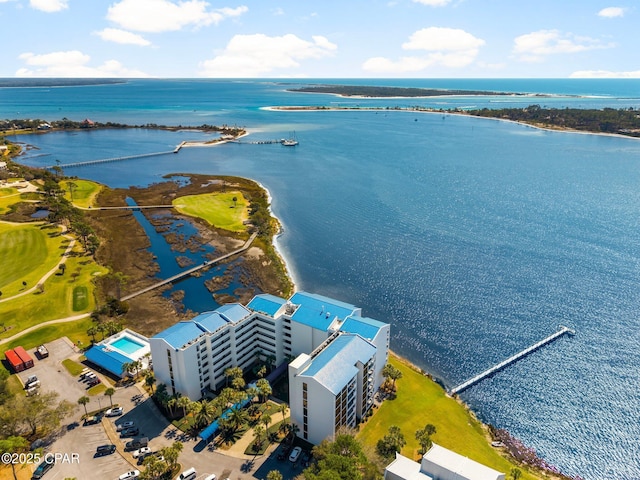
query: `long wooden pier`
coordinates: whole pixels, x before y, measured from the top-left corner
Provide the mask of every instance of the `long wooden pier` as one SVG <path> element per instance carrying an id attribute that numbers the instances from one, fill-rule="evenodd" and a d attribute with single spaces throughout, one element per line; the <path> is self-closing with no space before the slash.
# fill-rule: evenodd
<path id="1" fill-rule="evenodd" d="M 52 165 L 46 166 L 47 169 L 51 169 L 57 166 L 61 168 L 80 167 L 121 161 L 156 156 L 178 153 L 182 147 L 184 142 L 183 142 L 173 150 L 133 155 L 127 156 L 102 159 L 79 162 L 67 163 L 68 164 Z"/>
<path id="2" fill-rule="evenodd" d="M 246 250 L 247 250 L 257 235 L 257 231 L 250 236 L 243 246 L 231 252 L 211 260 L 207 261 L 200 265 L 191 268 L 171 277 L 156 283 L 139 291 L 132 293 L 121 298 L 122 301 L 126 301 L 130 299 L 148 292 L 165 285 L 186 277 L 199 270 L 210 266 L 223 260 Z"/>
<path id="3" fill-rule="evenodd" d="M 485 378 L 492 375 L 542 347 L 554 341 L 565 334 L 573 335 L 576 332 L 565 326 L 560 326 L 560 330 L 533 345 L 510 357 L 498 364 L 490 368 L 448 391 L 448 393 L 452 395 L 457 394 L 481 381 Z"/>

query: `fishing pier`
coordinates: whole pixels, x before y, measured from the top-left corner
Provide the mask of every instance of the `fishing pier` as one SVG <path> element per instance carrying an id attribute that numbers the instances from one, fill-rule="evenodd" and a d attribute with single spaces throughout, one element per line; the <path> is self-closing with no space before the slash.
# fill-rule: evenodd
<path id="1" fill-rule="evenodd" d="M 503 369 L 544 346 L 554 341 L 564 335 L 574 335 L 576 332 L 565 326 L 560 326 L 560 330 L 542 340 L 527 348 L 501 362 L 448 391 L 451 396 L 459 393 L 474 385 L 484 379 Z"/>
<path id="2" fill-rule="evenodd" d="M 174 154 L 179 152 L 185 142 L 182 143 L 172 150 L 160 152 L 149 153 L 118 157 L 78 162 L 69 163 L 57 165 L 51 165 L 44 167 L 48 169 L 52 169 L 56 167 L 65 168 L 89 166 L 94 165 L 142 158 L 165 155 L 168 154 Z"/>

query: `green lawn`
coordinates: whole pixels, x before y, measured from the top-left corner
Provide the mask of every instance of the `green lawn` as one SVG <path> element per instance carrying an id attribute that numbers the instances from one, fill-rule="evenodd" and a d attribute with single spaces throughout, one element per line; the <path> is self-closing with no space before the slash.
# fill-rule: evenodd
<path id="1" fill-rule="evenodd" d="M 83 255 L 79 246 L 67 260 L 64 275 L 59 271 L 50 277 L 45 283 L 43 293 L 37 290 L 24 296 L 0 303 L 0 317 L 4 326 L 11 329 L 0 336 L 4 337 L 11 336 L 31 326 L 50 320 L 62 318 L 92 311 L 95 307 L 94 288 L 92 281 L 98 275 L 106 273 L 106 269 L 97 265 L 91 258 Z M 27 286 L 34 285 L 37 280 L 30 280 Z M 3 288 L 3 299 L 7 289 Z"/>
<path id="2" fill-rule="evenodd" d="M 446 395 L 443 389 L 437 384 L 394 357 L 390 357 L 391 363 L 401 370 L 403 377 L 397 381 L 397 398 L 386 400 L 361 429 L 358 436 L 365 444 L 375 448 L 376 442 L 385 435 L 391 425 L 399 426 L 407 442 L 401 453 L 406 456 L 415 460 L 419 459 L 419 446 L 414 433 L 427 424 L 433 424 L 436 428 L 436 432 L 432 438 L 434 442 L 442 446 L 506 474 L 515 466 L 500 455 L 486 440 L 482 424 L 476 419 L 460 404 Z M 533 479 L 537 477 L 526 472 L 524 467 L 517 466 L 523 471 L 522 479 Z"/>
<path id="3" fill-rule="evenodd" d="M 242 223 L 248 219 L 248 202 L 239 190 L 231 192 L 185 196 L 174 199 L 172 203 L 179 212 L 188 215 L 202 218 L 212 225 L 216 227 L 234 232 L 242 232 L 246 230 L 246 226 Z M 232 201 L 235 197 L 236 201 Z"/>
<path id="4" fill-rule="evenodd" d="M 88 289 L 86 285 L 80 285 L 73 288 L 73 304 L 72 309 L 77 312 L 85 310 L 89 304 L 89 298 Z"/>
<path id="5" fill-rule="evenodd" d="M 62 361 L 62 364 L 69 373 L 73 376 L 79 376 L 82 371 L 84 370 L 85 366 L 82 364 L 70 359 L 66 359 Z"/>
<path id="6" fill-rule="evenodd" d="M 64 180 L 59 182 L 62 189 L 65 190 L 65 198 L 71 201 L 75 206 L 86 208 L 95 206 L 95 199 L 103 187 L 99 184 L 88 180 L 75 179 L 73 180 Z M 71 197 L 71 189 L 73 193 L 73 200 Z M 71 188 L 70 183 L 76 185 Z"/>
<path id="7" fill-rule="evenodd" d="M 10 259 L 10 261 L 3 261 L 0 270 L 0 289 L 3 299 L 14 295 L 25 289 L 22 281 L 26 282 L 27 289 L 33 287 L 43 275 L 57 264 L 69 241 L 60 235 L 60 227 L 38 224 L 25 224 L 17 225 L 0 222 L 0 259 Z"/>

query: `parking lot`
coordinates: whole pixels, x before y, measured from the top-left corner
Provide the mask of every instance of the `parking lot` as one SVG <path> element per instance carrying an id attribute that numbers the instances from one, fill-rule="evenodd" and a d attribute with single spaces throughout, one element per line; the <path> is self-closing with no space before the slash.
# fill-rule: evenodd
<path id="1" fill-rule="evenodd" d="M 116 429 L 119 424 L 132 420 L 139 429 L 139 434 L 135 438 L 148 437 L 150 450 L 157 451 L 179 439 L 184 445 L 179 460 L 184 469 L 195 467 L 199 480 L 214 472 L 220 480 L 227 478 L 234 480 L 264 479 L 269 471 L 275 469 L 281 471 L 285 479 L 293 479 L 304 469 L 300 461 L 294 465 L 287 460 L 277 460 L 276 444 L 270 448 L 271 455 L 256 457 L 236 457 L 221 453 L 210 445 L 206 445 L 198 438 L 191 438 L 168 423 L 150 398 L 134 385 L 125 387 L 118 387 L 111 400 L 115 404 L 121 405 L 124 410 L 123 416 L 107 418 L 96 424 L 84 426 L 80 420 L 85 408 L 79 406 L 75 414 L 66 420 L 62 433 L 52 444 L 46 447 L 46 452 L 61 454 L 55 466 L 43 476 L 43 480 L 61 480 L 68 478 L 103 480 L 116 480 L 121 473 L 140 468 L 130 452 L 124 452 L 124 444 L 135 437 L 121 438 Z M 61 339 L 47 344 L 50 357 L 40 360 L 35 357 L 35 366 L 18 374 L 24 382 L 30 375 L 37 375 L 41 383 L 41 391 L 58 391 L 61 399 L 65 399 L 76 405 L 79 398 L 87 394 L 87 384 L 77 377 L 72 376 L 61 363 L 64 358 L 77 359 L 79 355 L 68 340 Z M 87 411 L 97 410 L 110 405 L 109 397 L 102 395 L 91 396 Z M 94 458 L 97 446 L 113 443 L 119 449 L 112 454 Z"/>
<path id="2" fill-rule="evenodd" d="M 34 358 L 34 366 L 17 374 L 24 383 L 29 376 L 36 375 L 40 381 L 40 390 L 44 392 L 49 391 L 55 391 L 59 393 L 59 400 L 65 399 L 76 405 L 77 401 L 82 395 L 86 395 L 87 385 L 82 382 L 76 377 L 71 376 L 61 363 L 65 359 L 78 355 L 70 342 L 61 339 L 47 344 L 49 352 L 49 357 L 42 359 L 38 359 L 34 353 L 33 348 L 27 352 Z"/>

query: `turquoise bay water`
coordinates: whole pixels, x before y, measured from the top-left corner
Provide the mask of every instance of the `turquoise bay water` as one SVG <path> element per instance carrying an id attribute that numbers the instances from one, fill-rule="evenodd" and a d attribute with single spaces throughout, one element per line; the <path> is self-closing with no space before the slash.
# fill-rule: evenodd
<path id="1" fill-rule="evenodd" d="M 271 105 L 326 104 L 476 106 L 528 105 L 639 108 L 639 81 L 490 80 L 386 81 L 392 85 L 540 92 L 588 96 L 525 99 L 521 97 L 468 97 L 398 100 L 341 99 L 333 96 L 288 93 L 276 82 L 137 81 L 117 86 L 0 91 L 3 117 L 28 117 L 110 120 L 131 123 L 234 124 L 246 126 L 252 133 L 247 140 L 280 138 L 295 130 L 300 146 L 226 144 L 210 148 L 186 148 L 177 154 L 67 170 L 67 174 L 94 179 L 118 187 L 158 182 L 165 173 L 184 172 L 239 175 L 257 179 L 271 191 L 274 211 L 286 227 L 279 243 L 299 288 L 331 296 L 362 306 L 366 315 L 392 323 L 392 347 L 452 387 L 555 331 L 560 323 L 575 329 L 578 335 L 559 340 L 461 394 L 482 420 L 506 429 L 564 472 L 590 479 L 640 479 L 640 404 L 639 385 L 640 237 L 640 140 L 544 131 L 509 123 L 449 115 L 397 112 L 276 112 L 259 109 Z M 55 158 L 64 163 L 166 149 L 195 134 L 130 130 L 19 137 L 39 147 L 24 158 L 25 164 L 48 165 Z"/>

